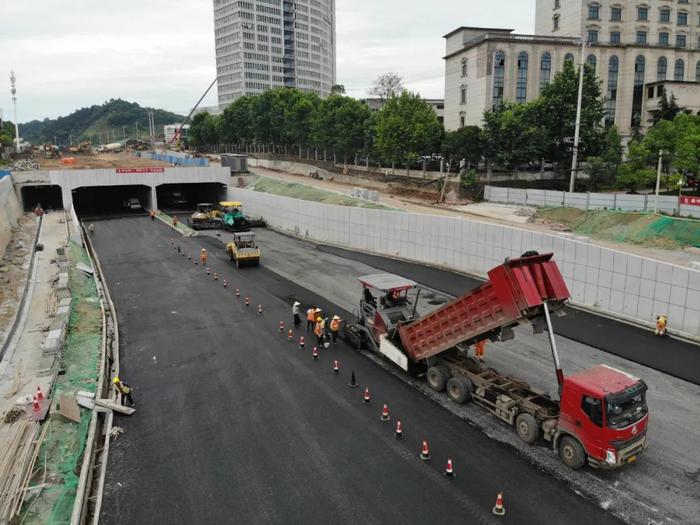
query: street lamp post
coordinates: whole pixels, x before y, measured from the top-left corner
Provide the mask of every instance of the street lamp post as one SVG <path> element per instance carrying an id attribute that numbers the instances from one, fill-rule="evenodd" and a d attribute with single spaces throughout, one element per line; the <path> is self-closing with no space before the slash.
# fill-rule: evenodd
<path id="1" fill-rule="evenodd" d="M 19 153 L 20 151 L 20 140 L 18 123 L 17 116 L 16 93 L 16 78 L 14 72 L 15 71 L 11 71 L 11 92 L 14 109 L 15 138 L 16 148 L 16 152 Z"/>
<path id="2" fill-rule="evenodd" d="M 660 149 L 658 156 L 658 161 L 656 183 L 655 190 L 654 213 L 655 214 L 657 213 L 660 188 L 660 181 L 662 168 L 662 164 L 664 151 Z"/>
<path id="3" fill-rule="evenodd" d="M 580 130 L 583 92 L 585 57 L 585 41 L 582 35 L 581 40 L 581 47 L 580 70 L 578 92 L 577 107 L 573 153 L 570 179 L 569 192 L 574 193 L 577 166 L 578 162 L 578 155 L 580 136 Z"/>

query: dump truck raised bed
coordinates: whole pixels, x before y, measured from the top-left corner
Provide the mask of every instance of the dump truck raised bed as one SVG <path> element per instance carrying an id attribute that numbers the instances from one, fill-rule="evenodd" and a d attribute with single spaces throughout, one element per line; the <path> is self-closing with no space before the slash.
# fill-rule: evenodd
<path id="1" fill-rule="evenodd" d="M 377 352 L 410 374 L 425 377 L 430 387 L 437 391 L 447 390 L 448 398 L 459 403 L 473 401 L 516 429 L 520 438 L 530 445 L 542 439 L 549 442 L 567 466 L 576 470 L 587 463 L 594 467 L 612 469 L 634 461 L 647 447 L 646 431 L 649 418 L 645 395 L 647 387 L 642 380 L 608 366 L 602 365 L 565 377 L 560 365 L 550 314 L 560 309 L 569 297 L 568 289 L 551 254 L 528 253 L 521 257 L 509 260 L 488 272 L 489 280 L 479 287 L 420 318 L 415 315 L 420 290 L 415 282 L 389 273 L 360 277 L 363 293 L 357 319 L 346 324 L 345 336 L 359 347 L 367 347 Z M 547 331 L 559 388 L 558 399 L 532 388 L 525 382 L 484 367 L 468 355 L 469 345 L 487 339 L 494 341 L 513 339 L 513 327 L 522 323 L 530 323 L 537 334 Z"/>

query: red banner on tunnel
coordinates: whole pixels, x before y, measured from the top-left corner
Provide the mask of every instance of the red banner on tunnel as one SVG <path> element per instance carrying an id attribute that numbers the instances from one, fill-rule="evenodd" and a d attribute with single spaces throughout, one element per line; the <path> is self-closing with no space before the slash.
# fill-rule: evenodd
<path id="1" fill-rule="evenodd" d="M 116 168 L 116 174 L 129 173 L 163 173 L 165 168 L 161 167 L 153 167 L 149 168 Z"/>

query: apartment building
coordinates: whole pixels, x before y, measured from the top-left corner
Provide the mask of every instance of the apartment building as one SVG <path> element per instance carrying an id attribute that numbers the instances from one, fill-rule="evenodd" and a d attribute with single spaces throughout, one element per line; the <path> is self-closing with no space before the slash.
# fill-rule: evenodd
<path id="1" fill-rule="evenodd" d="M 216 59 L 218 81 L 218 102 L 221 109 L 241 96 L 261 93 L 266 90 L 286 86 L 314 92 L 323 97 L 327 96 L 335 83 L 336 68 L 335 0 L 213 0 Z"/>
<path id="2" fill-rule="evenodd" d="M 635 126 L 646 127 L 660 93 L 682 93 L 684 102 L 689 108 L 700 105 L 700 12 L 698 3 L 681 0 L 536 0 L 535 35 L 519 35 L 508 29 L 461 27 L 446 35 L 445 129 L 455 129 L 463 125 L 480 124 L 483 112 L 505 101 L 524 102 L 535 99 L 568 59 L 580 63 L 582 36 L 586 43 L 583 59 L 594 67 L 606 99 L 606 125 L 616 125 L 624 136 L 629 136 Z"/>

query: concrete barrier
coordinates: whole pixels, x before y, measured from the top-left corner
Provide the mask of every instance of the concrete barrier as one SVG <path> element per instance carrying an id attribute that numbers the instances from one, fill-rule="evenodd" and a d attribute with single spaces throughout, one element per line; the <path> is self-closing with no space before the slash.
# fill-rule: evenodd
<path id="1" fill-rule="evenodd" d="M 245 203 L 247 213 L 253 216 L 262 216 L 272 227 L 314 240 L 348 247 L 352 249 L 415 261 L 485 277 L 488 270 L 502 263 L 505 258 L 518 256 L 527 251 L 553 252 L 571 293 L 573 303 L 652 327 L 658 314 L 668 314 L 670 331 L 692 339 L 700 339 L 700 271 L 592 245 L 585 240 L 458 218 L 328 205 L 230 187 L 229 196 Z"/>
<path id="2" fill-rule="evenodd" d="M 12 182 L 11 177 L 5 176 L 0 179 L 0 259 L 1 259 L 10 240 L 12 229 L 16 227 L 18 219 L 21 214 L 21 209 Z"/>

